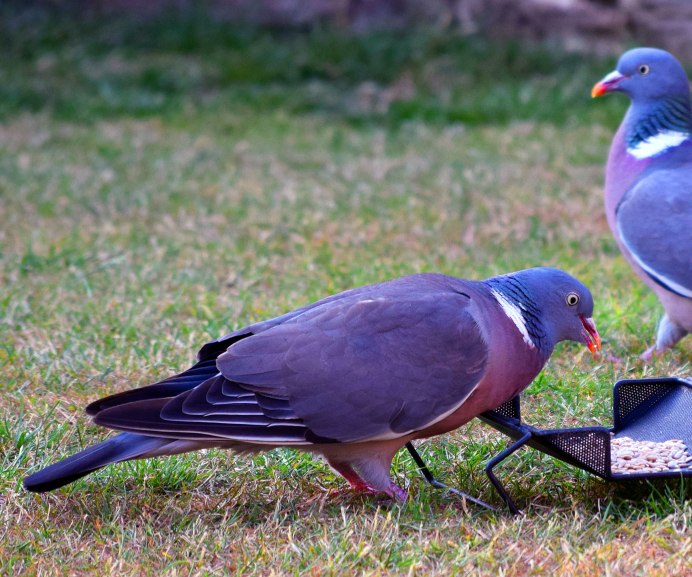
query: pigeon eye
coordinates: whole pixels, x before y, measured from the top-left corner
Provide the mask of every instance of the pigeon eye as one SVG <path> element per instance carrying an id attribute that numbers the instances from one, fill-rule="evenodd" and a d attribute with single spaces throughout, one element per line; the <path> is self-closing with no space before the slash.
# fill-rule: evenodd
<path id="1" fill-rule="evenodd" d="M 580 299 L 578 294 L 572 292 L 567 295 L 565 301 L 566 299 L 566 303 L 570 306 L 574 306 L 578 303 Z"/>
<path id="2" fill-rule="evenodd" d="M 643 64 L 638 67 L 638 71 L 640 75 L 644 76 L 648 74 L 650 70 L 650 68 L 648 65 L 644 64 Z"/>

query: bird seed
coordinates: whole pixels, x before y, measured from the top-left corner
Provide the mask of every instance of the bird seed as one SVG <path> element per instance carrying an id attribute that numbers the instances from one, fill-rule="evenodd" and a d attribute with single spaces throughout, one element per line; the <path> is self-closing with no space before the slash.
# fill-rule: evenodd
<path id="1" fill-rule="evenodd" d="M 611 439 L 611 471 L 615 474 L 632 474 L 653 473 L 692 468 L 692 456 L 688 453 L 687 448 L 682 440 L 676 439 L 667 440 L 662 442 L 646 441 L 637 441 L 627 437 L 612 438 Z"/>

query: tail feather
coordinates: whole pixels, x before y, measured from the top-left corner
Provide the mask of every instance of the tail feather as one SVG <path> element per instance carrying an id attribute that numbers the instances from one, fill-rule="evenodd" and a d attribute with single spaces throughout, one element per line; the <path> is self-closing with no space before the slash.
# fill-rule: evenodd
<path id="1" fill-rule="evenodd" d="M 109 464 L 128 460 L 144 456 L 151 452 L 158 451 L 165 445 L 170 443 L 171 439 L 160 438 L 130 433 L 122 433 L 114 437 L 84 450 L 63 460 L 49 466 L 25 478 L 23 484 L 26 489 L 33 492 L 46 492 L 60 487 L 80 478 Z"/>

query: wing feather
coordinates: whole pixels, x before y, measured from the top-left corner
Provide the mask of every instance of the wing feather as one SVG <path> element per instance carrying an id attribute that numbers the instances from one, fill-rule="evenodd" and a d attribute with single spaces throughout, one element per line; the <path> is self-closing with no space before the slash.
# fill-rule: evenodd
<path id="1" fill-rule="evenodd" d="M 218 373 L 216 365 L 216 358 L 199 362 L 184 372 L 154 384 L 115 394 L 98 400 L 88 405 L 85 410 L 88 415 L 93 416 L 105 409 L 120 405 L 143 400 L 169 398 L 192 389 Z"/>
<path id="2" fill-rule="evenodd" d="M 481 379 L 487 362 L 487 348 L 481 330 L 470 312 L 468 295 L 452 290 L 438 276 L 405 277 L 409 282 L 391 282 L 372 299 L 356 295 L 307 312 L 297 318 L 234 344 L 217 359 L 218 368 L 229 381 L 241 383 L 244 388 L 269 397 L 288 400 L 292 410 L 317 435 L 348 442 L 394 437 L 423 428 L 435 422 L 463 403 Z M 261 362 L 267 354 L 269 359 L 265 368 Z"/>
<path id="3" fill-rule="evenodd" d="M 191 440 L 222 439 L 272 445 L 364 441 L 398 436 L 424 428 L 442 418 L 465 401 L 481 380 L 487 363 L 486 339 L 474 319 L 471 304 L 472 283 L 438 275 L 417 275 L 340 294 L 276 319 L 251 326 L 202 348 L 199 363 L 186 372 L 156 384 L 94 402 L 95 422 L 112 428 L 142 434 Z"/>
<path id="4" fill-rule="evenodd" d="M 616 211 L 616 220 L 621 239 L 641 268 L 658 284 L 683 297 L 692 298 L 692 170 L 671 170 L 655 171 L 643 179 L 624 196 Z"/>

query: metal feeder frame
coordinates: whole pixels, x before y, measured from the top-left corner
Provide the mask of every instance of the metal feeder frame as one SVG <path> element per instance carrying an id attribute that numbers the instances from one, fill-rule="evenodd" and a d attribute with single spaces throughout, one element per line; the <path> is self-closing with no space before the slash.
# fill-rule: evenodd
<path id="1" fill-rule="evenodd" d="M 496 408 L 478 416 L 481 420 L 514 440 L 507 448 L 488 461 L 484 471 L 513 516 L 521 512 L 492 470 L 524 445 L 531 447 L 606 480 L 627 481 L 647 479 L 692 477 L 692 463 L 686 468 L 657 472 L 633 473 L 613 473 L 611 467 L 611 441 L 613 437 L 628 436 L 636 440 L 662 441 L 677 438 L 684 442 L 690 455 L 692 455 L 692 380 L 666 377 L 622 380 L 615 383 L 613 390 L 613 427 L 590 427 L 542 430 L 522 422 L 519 395 Z M 410 441 L 406 446 L 426 480 L 435 487 L 444 489 L 480 506 L 496 511 L 496 507 L 436 480 Z"/>

